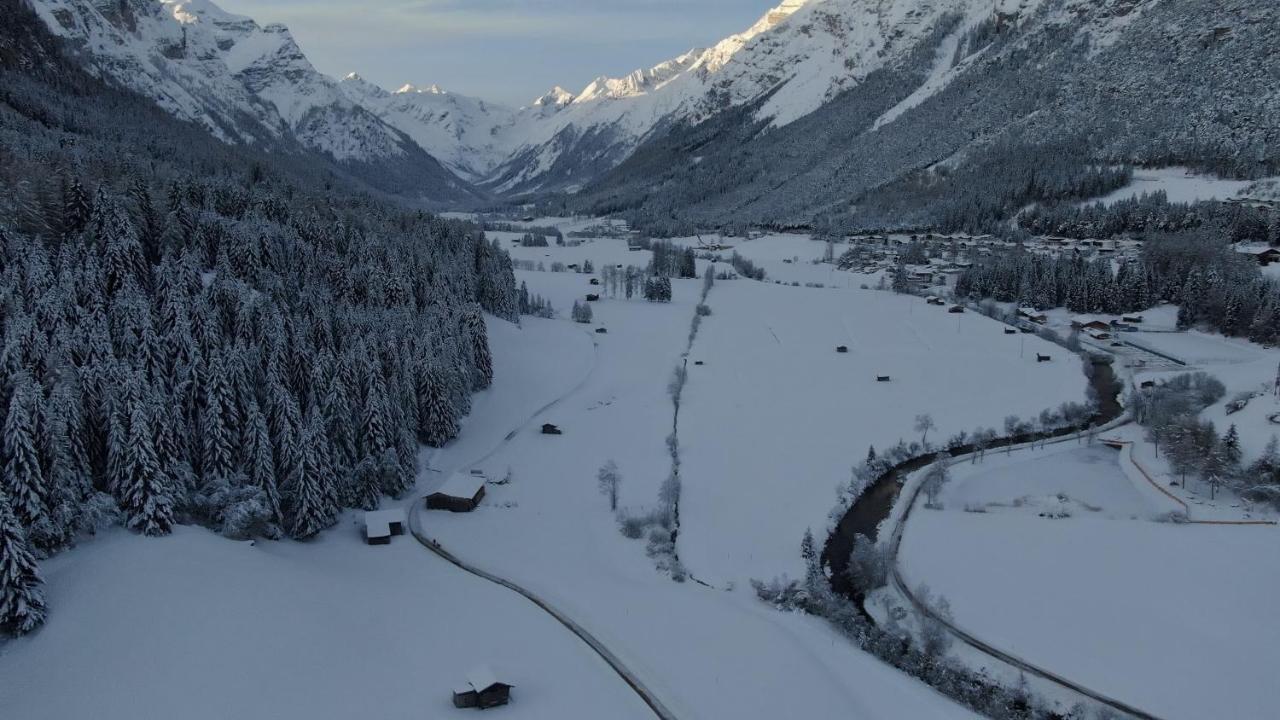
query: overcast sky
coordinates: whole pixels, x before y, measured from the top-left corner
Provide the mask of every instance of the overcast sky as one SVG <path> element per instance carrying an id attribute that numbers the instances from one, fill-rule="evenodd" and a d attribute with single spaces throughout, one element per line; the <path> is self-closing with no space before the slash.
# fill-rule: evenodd
<path id="1" fill-rule="evenodd" d="M 371 81 L 393 90 L 406 83 L 425 85 L 435 83 L 448 90 L 514 105 L 524 105 L 557 84 L 575 93 L 599 75 L 616 76 L 666 60 L 693 47 L 702 47 L 745 29 L 781 0 L 214 0 L 225 10 L 251 16 L 261 23 L 280 22 L 288 25 L 306 54 L 321 71 L 339 78 L 354 70 Z"/>

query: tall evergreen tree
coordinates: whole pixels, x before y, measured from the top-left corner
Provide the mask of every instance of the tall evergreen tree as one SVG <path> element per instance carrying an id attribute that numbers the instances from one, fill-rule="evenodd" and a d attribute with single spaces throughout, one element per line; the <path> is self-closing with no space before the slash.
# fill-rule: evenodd
<path id="1" fill-rule="evenodd" d="M 9 634 L 22 635 L 33 631 L 43 623 L 47 612 L 42 590 L 43 582 L 21 526 L 10 509 L 10 501 L 0 489 L 0 628 Z"/>

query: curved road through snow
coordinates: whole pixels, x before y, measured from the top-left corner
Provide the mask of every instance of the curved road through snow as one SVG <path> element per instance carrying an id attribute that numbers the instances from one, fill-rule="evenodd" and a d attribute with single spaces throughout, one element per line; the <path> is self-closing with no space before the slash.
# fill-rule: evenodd
<path id="1" fill-rule="evenodd" d="M 468 563 L 447 550 L 422 530 L 419 515 L 424 505 L 424 496 L 419 496 L 411 501 L 407 516 L 410 533 L 423 546 L 436 555 L 464 571 L 517 593 L 544 611 L 586 643 L 641 699 L 660 720 L 676 720 L 676 716 L 662 702 L 618 657 L 593 635 L 562 611 L 530 590 L 514 582 Z M 536 410 L 526 420 L 506 434 L 502 440 L 482 456 L 461 466 L 458 471 L 466 471 L 491 457 L 503 449 L 522 431 L 527 429 L 543 414 L 583 388 L 595 370 L 598 356 L 594 337 L 592 341 L 592 363 L 579 382 L 566 392 Z"/>
<path id="2" fill-rule="evenodd" d="M 889 556 L 889 576 L 894 587 L 912 606 L 919 614 L 930 618 L 945 628 L 963 643 L 987 655 L 995 658 L 1025 673 L 1042 679 L 1072 691 L 1126 715 L 1146 720 L 1161 720 L 1158 717 L 1124 702 L 1093 690 L 987 643 L 959 627 L 924 603 L 911 591 L 899 572 L 898 554 L 903 533 L 922 486 L 917 483 L 910 489 L 910 495 L 900 499 L 906 503 L 902 517 L 895 523 L 890 539 Z M 1116 421 L 1090 431 L 1095 434 L 1115 429 L 1130 422 L 1125 416 Z M 1078 436 L 1068 435 L 1045 444 L 1055 444 L 1073 440 Z"/>

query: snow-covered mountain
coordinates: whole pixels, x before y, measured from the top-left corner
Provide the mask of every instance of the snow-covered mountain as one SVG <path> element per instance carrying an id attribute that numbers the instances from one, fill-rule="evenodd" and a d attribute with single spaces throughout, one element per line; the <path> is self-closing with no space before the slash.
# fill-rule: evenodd
<path id="1" fill-rule="evenodd" d="M 284 25 L 260 26 L 250 18 L 227 13 L 208 0 L 31 0 L 31 4 L 49 28 L 79 49 L 87 68 L 97 75 L 119 83 L 151 99 L 177 117 L 203 125 L 220 140 L 252 144 L 297 143 L 365 175 L 389 177 L 397 186 L 385 188 L 441 199 L 457 199 L 473 192 L 446 172 L 407 137 L 347 97 L 334 79 L 316 71 Z"/>
<path id="2" fill-rule="evenodd" d="M 443 90 L 435 85 L 420 87 L 407 84 L 392 93 L 352 73 L 341 80 L 340 89 L 351 99 L 390 125 L 399 129 L 456 173 L 470 181 L 481 181 L 511 154 L 518 135 L 512 130 L 521 121 L 538 115 Z M 553 107 L 562 101 L 559 97 L 548 95 L 545 107 Z"/>
<path id="3" fill-rule="evenodd" d="M 575 95 L 558 87 L 526 108 L 511 110 L 456 95 L 415 93 L 411 99 L 376 89 L 350 93 L 354 99 L 412 137 L 459 172 L 499 193 L 576 188 L 626 159 L 639 144 L 678 123 L 700 121 L 726 109 L 760 101 L 756 116 L 779 128 L 809 114 L 885 65 L 897 62 L 933 30 L 943 16 L 958 16 L 953 41 L 966 29 L 996 11 L 1027 12 L 1042 0 L 785 0 L 744 31 L 707 48 L 692 50 L 678 57 L 619 78 L 599 77 Z"/>

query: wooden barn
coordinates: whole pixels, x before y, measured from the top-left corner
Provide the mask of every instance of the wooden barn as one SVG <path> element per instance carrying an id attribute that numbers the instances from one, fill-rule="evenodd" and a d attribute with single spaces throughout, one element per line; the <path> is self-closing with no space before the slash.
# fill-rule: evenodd
<path id="1" fill-rule="evenodd" d="M 848 347 L 844 345 L 840 345 L 836 347 L 836 353 L 848 353 Z"/>
<path id="2" fill-rule="evenodd" d="M 382 545 L 389 544 L 393 535 L 403 535 L 405 527 L 405 511 L 401 508 L 365 512 L 364 517 L 366 543 L 370 545 Z"/>
<path id="3" fill-rule="evenodd" d="M 561 429 L 556 425 L 549 423 L 544 423 L 541 428 L 541 433 L 545 435 L 559 435 L 563 434 Z"/>
<path id="4" fill-rule="evenodd" d="M 514 686 L 499 680 L 494 672 L 488 666 L 480 666 L 468 673 L 464 684 L 453 691 L 453 705 L 458 708 L 469 708 L 486 709 L 508 704 L 510 700 L 510 691 Z"/>
<path id="5" fill-rule="evenodd" d="M 428 509 L 441 510 L 448 510 L 454 512 L 469 512 L 477 506 L 485 495 L 486 478 L 482 475 L 473 475 L 469 473 L 455 473 L 449 477 L 441 487 L 426 497 L 426 505 Z"/>

